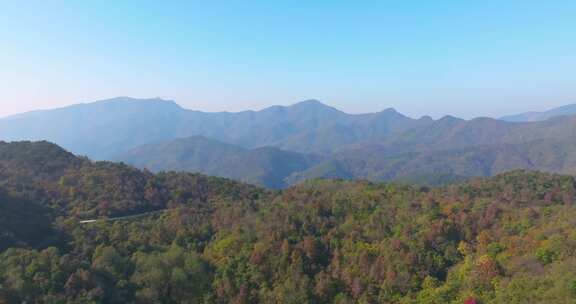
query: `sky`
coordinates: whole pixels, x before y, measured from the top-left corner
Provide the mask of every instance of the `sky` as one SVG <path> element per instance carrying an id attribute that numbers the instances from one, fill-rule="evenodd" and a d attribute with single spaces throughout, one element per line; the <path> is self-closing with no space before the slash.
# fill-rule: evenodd
<path id="1" fill-rule="evenodd" d="M 531 110 L 541 110 L 576 102 L 576 1 L 568 0 L 405 1 L 283 1 L 105 1 L 18 1 L 0 0 L 0 116 L 32 110 L 50 108 L 120 96 L 157 97 L 174 100 L 185 108 L 209 111 L 236 111 L 291 104 L 306 99 L 316 99 L 350 113 L 372 112 L 391 107 L 412 117 L 427 115 L 438 117 L 448 114 L 466 118 L 481 116 L 498 116 Z"/>

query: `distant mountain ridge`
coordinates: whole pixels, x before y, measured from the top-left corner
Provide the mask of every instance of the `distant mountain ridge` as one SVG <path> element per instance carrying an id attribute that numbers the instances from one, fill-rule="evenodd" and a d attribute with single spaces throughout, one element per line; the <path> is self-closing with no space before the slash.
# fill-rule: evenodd
<path id="1" fill-rule="evenodd" d="M 289 106 L 274 106 L 258 111 L 246 111 L 234 113 L 225 112 L 211 113 L 183 109 L 174 102 L 160 99 L 136 99 L 123 97 L 86 104 L 81 104 L 53 110 L 27 113 L 0 119 L 0 140 L 50 140 L 77 154 L 86 155 L 94 159 L 108 159 L 120 153 L 143 144 L 199 135 L 246 148 L 269 146 L 305 153 L 328 153 L 341 146 L 358 142 L 383 138 L 395 135 L 408 129 L 430 123 L 430 119 L 412 119 L 391 110 L 367 114 L 347 114 L 314 100 L 309 100 Z"/>
<path id="2" fill-rule="evenodd" d="M 312 178 L 367 179 L 377 181 L 397 180 L 427 184 L 438 184 L 465 179 L 474 176 L 488 176 L 514 169 L 529 169 L 571 174 L 576 174 L 576 115 L 550 115 L 569 112 L 570 106 L 549 111 L 550 118 L 526 122 L 487 118 L 466 120 L 450 116 L 435 120 L 426 116 L 419 119 L 412 119 L 392 109 L 366 114 L 348 114 L 315 100 L 308 100 L 288 106 L 273 106 L 259 111 L 227 112 L 211 113 L 184 109 L 174 102 L 160 99 L 137 99 L 121 97 L 113 99 L 52 110 L 32 112 L 0 119 L 0 140 L 49 140 L 78 155 L 86 155 L 96 160 L 113 160 L 156 171 L 191 171 L 231 178 L 272 188 L 281 188 Z"/>
<path id="3" fill-rule="evenodd" d="M 536 111 L 521 113 L 521 114 L 505 116 L 500 118 L 502 120 L 512 122 L 527 122 L 544 121 L 555 117 L 571 115 L 576 115 L 576 104 L 570 104 L 545 111 L 541 112 L 534 112 Z"/>
<path id="4" fill-rule="evenodd" d="M 365 179 L 376 181 L 390 181 L 394 180 L 427 185 L 437 185 L 478 176 L 489 176 L 515 169 L 527 169 L 576 175 L 576 117 L 566 117 L 535 123 L 509 123 L 492 119 L 483 118 L 467 121 L 451 117 L 445 117 L 425 127 L 415 128 L 393 138 L 376 142 L 360 143 L 343 147 L 330 154 L 316 157 L 311 161 L 294 161 L 294 159 L 311 159 L 309 156 L 292 152 L 293 159 L 279 157 L 263 166 L 248 162 L 243 158 L 250 154 L 235 146 L 225 146 L 235 152 L 231 155 L 218 158 L 217 165 L 206 169 L 200 165 L 191 166 L 177 155 L 193 156 L 197 148 L 212 156 L 220 156 L 205 139 L 201 141 L 191 139 L 196 145 L 178 149 L 172 148 L 187 139 L 180 139 L 157 145 L 148 145 L 120 158 L 122 160 L 139 167 L 147 167 L 157 170 L 185 170 L 202 172 L 237 179 L 270 187 L 283 187 L 309 179 L 322 178 Z M 273 178 L 258 179 L 250 178 L 250 172 L 276 172 L 280 165 L 293 162 L 297 163 Z M 193 157 L 196 162 L 202 157 Z M 241 172 L 237 176 L 231 172 Z M 205 161 L 200 164 L 211 163 Z"/>

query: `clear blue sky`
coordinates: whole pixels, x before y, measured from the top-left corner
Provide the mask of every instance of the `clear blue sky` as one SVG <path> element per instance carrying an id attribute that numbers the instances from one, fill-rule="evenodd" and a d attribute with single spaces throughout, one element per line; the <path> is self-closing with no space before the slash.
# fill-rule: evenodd
<path id="1" fill-rule="evenodd" d="M 257 109 L 274 104 L 290 104 L 300 100 L 314 98 L 349 112 L 377 111 L 391 106 L 411 116 L 452 114 L 463 117 L 494 116 L 528 110 L 538 110 L 569 103 L 576 103 L 576 1 L 508 1 L 498 0 L 476 1 L 151 1 L 1 1 L 0 13 L 0 116 L 33 109 L 46 108 L 118 96 L 161 97 L 174 100 L 188 108 L 206 110 L 230 110 Z"/>

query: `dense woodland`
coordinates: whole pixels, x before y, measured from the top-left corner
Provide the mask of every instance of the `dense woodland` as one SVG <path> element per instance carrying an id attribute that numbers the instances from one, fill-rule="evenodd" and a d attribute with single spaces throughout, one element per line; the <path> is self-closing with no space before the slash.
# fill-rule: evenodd
<path id="1" fill-rule="evenodd" d="M 47 142 L 0 143 L 0 303 L 346 303 L 447 303 L 470 304 L 508 303 L 576 303 L 576 185 L 573 177 L 524 171 L 517 171 L 439 188 L 431 188 L 357 181 L 315 180 L 281 191 L 271 191 L 225 179 L 187 173 L 151 173 L 120 164 L 90 161 L 73 155 Z M 102 219 L 92 223 L 79 223 L 91 219 Z"/>

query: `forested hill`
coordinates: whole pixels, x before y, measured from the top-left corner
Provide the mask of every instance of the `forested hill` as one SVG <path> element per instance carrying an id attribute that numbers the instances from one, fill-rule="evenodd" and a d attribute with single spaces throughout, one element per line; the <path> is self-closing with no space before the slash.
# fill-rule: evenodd
<path id="1" fill-rule="evenodd" d="M 271 192 L 225 179 L 189 174 L 164 173 L 156 175 L 119 164 L 95 162 L 75 157 L 50 143 L 0 143 L 0 303 L 397 303 L 576 303 L 576 185 L 573 177 L 522 171 L 516 171 L 463 184 L 431 189 L 380 183 L 321 180 L 307 182 L 280 192 Z M 163 210 L 136 218 L 80 224 L 79 219 L 109 217 L 145 213 L 151 210 Z"/>
<path id="2" fill-rule="evenodd" d="M 85 158 L 78 157 L 49 142 L 18 142 L 10 143 L 0 142 L 0 197 L 4 203 L 0 206 L 0 229 L 0 248 L 6 248 L 13 244 L 42 244 L 54 240 L 54 235 L 47 234 L 51 228 L 49 222 L 78 221 L 84 219 L 125 216 L 177 207 L 184 204 L 202 210 L 210 210 L 212 201 L 253 198 L 266 193 L 259 188 L 223 179 L 188 173 L 168 173 L 155 175 L 149 172 L 139 170 L 125 165 L 107 162 L 92 162 Z"/>
<path id="3" fill-rule="evenodd" d="M 287 186 L 286 179 L 296 172 L 303 171 L 319 163 L 322 158 L 318 156 L 282 150 L 274 147 L 264 147 L 253 149 L 245 149 L 241 147 L 220 142 L 200 136 L 196 136 L 176 140 L 145 145 L 122 154 L 114 158 L 139 168 L 146 168 L 155 172 L 164 171 L 176 171 L 199 172 L 206 174 L 231 178 L 271 188 L 283 188 Z"/>

